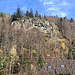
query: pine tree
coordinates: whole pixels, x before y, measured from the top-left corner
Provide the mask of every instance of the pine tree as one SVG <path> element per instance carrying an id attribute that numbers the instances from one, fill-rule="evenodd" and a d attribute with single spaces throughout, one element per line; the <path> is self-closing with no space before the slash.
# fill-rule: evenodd
<path id="1" fill-rule="evenodd" d="M 12 21 L 13 21 L 17 20 L 16 11 L 12 16 Z"/>
<path id="2" fill-rule="evenodd" d="M 33 18 L 33 12 L 32 7 L 29 14 L 29 17 Z"/>
<path id="3" fill-rule="evenodd" d="M 73 18 L 72 19 L 71 17 L 70 22 L 73 22 Z"/>
<path id="4" fill-rule="evenodd" d="M 15 12 L 12 16 L 12 21 L 18 20 L 16 19 L 18 18 L 22 18 L 22 13 L 19 7 L 18 5 L 17 12 Z"/>
<path id="5" fill-rule="evenodd" d="M 22 18 L 22 13 L 18 5 L 16 16 L 18 17 L 16 18 Z"/>
<path id="6" fill-rule="evenodd" d="M 26 14 L 26 16 L 29 16 L 29 11 L 27 9 Z"/>
<path id="7" fill-rule="evenodd" d="M 38 11 L 36 9 L 35 16 L 36 17 L 38 17 Z"/>

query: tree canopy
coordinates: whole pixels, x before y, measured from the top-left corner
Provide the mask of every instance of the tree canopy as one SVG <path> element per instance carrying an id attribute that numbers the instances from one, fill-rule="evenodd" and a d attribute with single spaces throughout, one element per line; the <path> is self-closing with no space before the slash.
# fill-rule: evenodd
<path id="1" fill-rule="evenodd" d="M 35 16 L 36 17 L 38 17 L 38 11 L 36 9 Z"/>
<path id="2" fill-rule="evenodd" d="M 29 14 L 29 17 L 33 18 L 33 12 L 32 7 Z"/>
<path id="3" fill-rule="evenodd" d="M 19 7 L 18 5 L 17 12 L 15 12 L 12 16 L 12 21 L 18 20 L 16 19 L 18 18 L 22 18 L 22 13 Z"/>
<path id="4" fill-rule="evenodd" d="M 27 9 L 26 14 L 26 16 L 29 16 L 29 11 Z"/>
<path id="5" fill-rule="evenodd" d="M 18 17 L 16 18 L 22 18 L 22 13 L 18 5 L 16 16 Z"/>

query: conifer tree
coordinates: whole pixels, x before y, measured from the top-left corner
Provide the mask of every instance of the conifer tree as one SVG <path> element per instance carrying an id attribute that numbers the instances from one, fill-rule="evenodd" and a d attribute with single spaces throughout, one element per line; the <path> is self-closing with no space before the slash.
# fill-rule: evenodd
<path id="1" fill-rule="evenodd" d="M 19 7 L 18 5 L 17 12 L 15 12 L 12 16 L 12 21 L 18 20 L 16 19 L 18 18 L 22 18 L 22 13 Z"/>
<path id="2" fill-rule="evenodd" d="M 27 9 L 26 14 L 26 16 L 29 16 L 29 11 Z"/>
<path id="3" fill-rule="evenodd" d="M 13 21 L 17 20 L 16 11 L 12 16 L 12 21 Z"/>
<path id="4" fill-rule="evenodd" d="M 38 11 L 36 9 L 35 16 L 36 17 L 38 17 Z"/>
<path id="5" fill-rule="evenodd" d="M 72 19 L 71 17 L 70 22 L 73 22 L 73 18 Z"/>
<path id="6" fill-rule="evenodd" d="M 29 17 L 33 18 L 33 12 L 32 7 L 29 14 Z"/>
<path id="7" fill-rule="evenodd" d="M 22 18 L 22 13 L 18 5 L 16 16 L 18 17 L 16 18 Z"/>

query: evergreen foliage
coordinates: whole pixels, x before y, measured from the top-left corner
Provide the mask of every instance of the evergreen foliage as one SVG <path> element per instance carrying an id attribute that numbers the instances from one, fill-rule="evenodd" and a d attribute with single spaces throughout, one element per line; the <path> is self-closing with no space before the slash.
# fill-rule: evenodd
<path id="1" fill-rule="evenodd" d="M 8 14 L 1 12 L 0 15 L 0 17 L 4 17 L 4 16 L 8 15 Z"/>
<path id="2" fill-rule="evenodd" d="M 4 17 L 8 15 L 9 16 L 11 16 L 11 14 L 6 13 L 8 14 L 1 12 L 0 13 L 0 17 Z"/>
<path id="3" fill-rule="evenodd" d="M 36 9 L 35 16 L 36 17 L 38 17 L 38 11 Z"/>
<path id="4" fill-rule="evenodd" d="M 29 16 L 29 11 L 27 9 L 26 14 L 26 16 Z"/>
<path id="5" fill-rule="evenodd" d="M 18 20 L 16 19 L 18 18 L 22 18 L 22 13 L 19 7 L 18 5 L 17 12 L 15 12 L 12 16 L 12 21 Z"/>
<path id="6" fill-rule="evenodd" d="M 73 19 L 71 17 L 70 22 L 73 22 Z"/>
<path id="7" fill-rule="evenodd" d="M 60 22 L 64 21 L 62 20 L 64 19 L 60 18 Z"/>
<path id="8" fill-rule="evenodd" d="M 29 14 L 29 17 L 33 18 L 34 16 L 33 17 L 33 12 L 32 7 Z"/>
<path id="9" fill-rule="evenodd" d="M 17 19 L 16 13 L 15 12 L 12 16 L 12 21 L 18 20 Z"/>
<path id="10" fill-rule="evenodd" d="M 18 5 L 16 16 L 18 17 L 16 18 L 22 18 L 22 13 Z"/>

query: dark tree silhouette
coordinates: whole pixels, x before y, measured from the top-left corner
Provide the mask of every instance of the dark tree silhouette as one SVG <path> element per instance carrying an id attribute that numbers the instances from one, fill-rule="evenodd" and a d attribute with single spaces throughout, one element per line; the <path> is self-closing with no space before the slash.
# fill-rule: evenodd
<path id="1" fill-rule="evenodd" d="M 35 16 L 36 17 L 38 17 L 38 11 L 36 9 Z"/>
<path id="2" fill-rule="evenodd" d="M 22 13 L 18 5 L 16 16 L 18 17 L 16 18 L 22 18 Z"/>
<path id="3" fill-rule="evenodd" d="M 26 14 L 26 16 L 29 16 L 29 11 L 27 9 Z"/>
<path id="4" fill-rule="evenodd" d="M 29 14 L 29 17 L 33 18 L 34 16 L 33 17 L 33 12 L 32 7 Z"/>
<path id="5" fill-rule="evenodd" d="M 22 13 L 19 7 L 18 5 L 17 12 L 15 12 L 12 16 L 12 21 L 18 20 L 16 19 L 18 18 L 22 18 Z"/>

